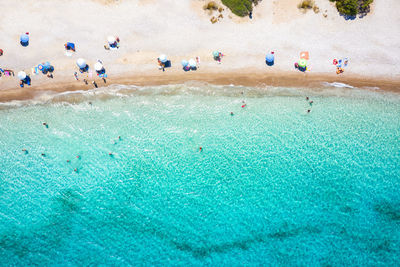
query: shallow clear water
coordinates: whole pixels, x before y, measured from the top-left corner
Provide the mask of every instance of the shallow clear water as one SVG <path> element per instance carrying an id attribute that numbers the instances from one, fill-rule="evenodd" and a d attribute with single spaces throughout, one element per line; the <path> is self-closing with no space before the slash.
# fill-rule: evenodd
<path id="1" fill-rule="evenodd" d="M 399 265 L 400 239 L 400 97 L 346 88 L 315 91 L 277 88 L 266 89 L 183 85 L 169 87 L 143 88 L 116 86 L 96 91 L 41 97 L 42 104 L 14 103 L 0 106 L 0 263 L 8 265 L 100 265 L 226 265 L 337 265 Z M 311 108 L 305 100 L 306 94 L 315 102 Z M 241 109 L 243 99 L 248 106 Z M 48 122 L 49 128 L 44 127 L 41 122 Z"/>

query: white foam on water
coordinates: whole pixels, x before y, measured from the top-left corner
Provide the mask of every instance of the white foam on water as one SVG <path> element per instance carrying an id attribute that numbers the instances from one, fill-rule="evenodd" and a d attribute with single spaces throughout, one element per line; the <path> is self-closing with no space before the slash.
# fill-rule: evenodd
<path id="1" fill-rule="evenodd" d="M 356 88 L 352 86 L 344 83 L 336 82 L 328 83 L 330 82 L 324 82 L 323 84 L 326 86 L 331 86 L 339 88 Z"/>
<path id="2" fill-rule="evenodd" d="M 382 93 L 379 87 L 367 87 L 360 89 L 344 83 L 336 82 L 331 83 L 327 82 L 323 83 L 321 88 L 304 88 L 282 87 L 267 86 L 259 87 L 248 87 L 235 85 L 231 84 L 227 85 L 212 85 L 202 82 L 190 82 L 183 84 L 171 85 L 151 86 L 122 85 L 118 84 L 86 90 L 69 91 L 61 92 L 46 91 L 35 96 L 35 98 L 27 100 L 17 100 L 0 103 L 0 109 L 18 108 L 18 107 L 39 105 L 44 104 L 57 104 L 61 103 L 67 105 L 96 100 L 105 100 L 113 98 L 125 98 L 135 96 L 146 96 L 150 95 L 161 96 L 174 96 L 179 97 L 187 95 L 200 96 L 221 96 L 251 98 L 258 97 L 287 96 L 320 96 L 357 97 L 390 94 L 386 92 Z"/>

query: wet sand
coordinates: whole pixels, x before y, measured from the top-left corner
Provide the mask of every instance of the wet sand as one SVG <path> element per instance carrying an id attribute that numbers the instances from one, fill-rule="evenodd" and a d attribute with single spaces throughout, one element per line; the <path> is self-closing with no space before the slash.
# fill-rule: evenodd
<path id="1" fill-rule="evenodd" d="M 98 78 L 95 79 L 98 86 L 101 87 L 117 84 L 144 86 L 179 84 L 191 82 L 197 82 L 208 83 L 218 85 L 236 85 L 258 87 L 266 87 L 270 86 L 281 87 L 308 88 L 324 88 L 324 83 L 343 83 L 355 87 L 368 90 L 369 89 L 376 91 L 400 93 L 400 80 L 380 77 L 376 78 L 369 78 L 361 76 L 352 75 L 320 74 L 315 73 L 287 72 L 281 72 L 267 73 L 254 70 L 253 72 L 233 71 L 218 73 L 193 72 L 183 73 L 172 72 L 168 73 L 168 71 L 157 74 L 137 74 L 130 76 L 122 75 L 107 79 L 107 84 Z M 53 80 L 44 78 L 40 81 L 35 82 L 33 86 L 25 86 L 23 89 L 15 86 L 16 81 L 10 81 L 7 88 L 0 90 L 0 102 L 6 102 L 16 100 L 24 100 L 33 99 L 38 95 L 48 92 L 59 93 L 68 91 L 87 90 L 95 89 L 90 79 L 87 86 L 82 80 L 77 81 L 72 78 L 68 79 L 62 79 Z"/>

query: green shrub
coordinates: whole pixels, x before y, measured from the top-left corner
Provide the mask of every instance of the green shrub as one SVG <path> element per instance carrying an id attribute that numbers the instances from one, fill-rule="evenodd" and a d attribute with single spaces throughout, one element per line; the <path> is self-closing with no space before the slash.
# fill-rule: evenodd
<path id="1" fill-rule="evenodd" d="M 339 12 L 346 15 L 353 16 L 357 15 L 358 11 L 358 0 L 338 0 L 340 1 L 336 1 L 336 6 Z"/>
<path id="2" fill-rule="evenodd" d="M 219 8 L 217 4 L 213 1 L 208 2 L 205 6 L 204 4 L 203 8 L 205 10 L 217 10 Z"/>
<path id="3" fill-rule="evenodd" d="M 226 6 L 235 14 L 242 17 L 249 15 L 249 12 L 251 12 L 253 8 L 253 4 L 255 5 L 260 1 L 258 0 L 222 0 L 222 3 Z"/>
<path id="4" fill-rule="evenodd" d="M 298 8 L 303 9 L 309 9 L 313 8 L 314 4 L 315 3 L 311 0 L 303 0 L 299 3 Z"/>
<path id="5" fill-rule="evenodd" d="M 372 0 L 329 0 L 332 2 L 336 2 L 336 6 L 338 11 L 342 14 L 350 16 L 355 16 L 360 13 L 367 13 L 369 9 L 370 4 L 374 1 Z"/>

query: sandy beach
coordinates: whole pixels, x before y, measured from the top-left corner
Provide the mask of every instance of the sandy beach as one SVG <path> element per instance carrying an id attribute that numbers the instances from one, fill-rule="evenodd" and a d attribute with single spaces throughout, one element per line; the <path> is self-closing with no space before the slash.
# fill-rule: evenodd
<path id="1" fill-rule="evenodd" d="M 32 98 L 39 92 L 93 89 L 92 84 L 86 85 L 82 82 L 83 74 L 77 82 L 72 74 L 78 69 L 75 63 L 77 58 L 83 57 L 91 67 L 99 58 L 103 62 L 108 74 L 107 84 L 123 84 L 154 85 L 185 82 L 195 80 L 219 84 L 234 84 L 258 86 L 318 86 L 323 82 L 339 82 L 362 87 L 378 87 L 383 90 L 400 91 L 400 38 L 397 32 L 400 18 L 396 13 L 400 3 L 394 0 L 376 0 L 367 16 L 353 20 L 346 20 L 336 12 L 336 8 L 327 0 L 315 0 L 321 11 L 318 15 L 311 10 L 305 13 L 298 10 L 296 1 L 291 0 L 277 1 L 262 1 L 254 10 L 253 19 L 236 17 L 226 8 L 222 13 L 224 17 L 214 25 L 210 21 L 210 14 L 201 8 L 206 1 L 198 0 L 183 1 L 151 0 L 119 1 L 35 1 L 31 0 L 19 1 L 10 5 L 2 0 L 0 48 L 4 50 L 4 55 L 0 57 L 0 67 L 18 71 L 23 70 L 29 74 L 32 67 L 44 61 L 50 61 L 55 68 L 53 80 L 43 75 L 31 75 L 32 87 L 19 88 L 17 77 L 1 77 L 0 82 L 0 102 Z M 292 67 L 302 51 L 309 51 L 310 57 L 307 73 L 301 73 Z M 184 73 L 180 63 L 182 59 L 189 59 L 197 56 L 201 58 L 200 68 L 196 72 Z M 332 59 L 348 57 L 350 62 L 344 73 L 337 77 Z M 110 51 L 103 48 L 109 35 L 119 36 L 122 46 L 117 50 Z M 156 59 L 161 54 L 166 54 L 173 64 L 164 73 L 157 68 Z M 76 52 L 70 57 L 66 57 L 63 44 L 69 40 L 77 45 Z M 275 65 L 271 67 L 265 66 L 264 55 L 273 50 L 276 55 Z M 19 35 L 29 31 L 30 43 L 28 47 L 22 47 L 19 43 Z M 220 65 L 214 61 L 211 54 L 215 49 L 226 54 Z M 96 78 L 98 85 L 103 86 L 101 79 Z M 89 82 L 95 78 L 89 77 Z"/>

